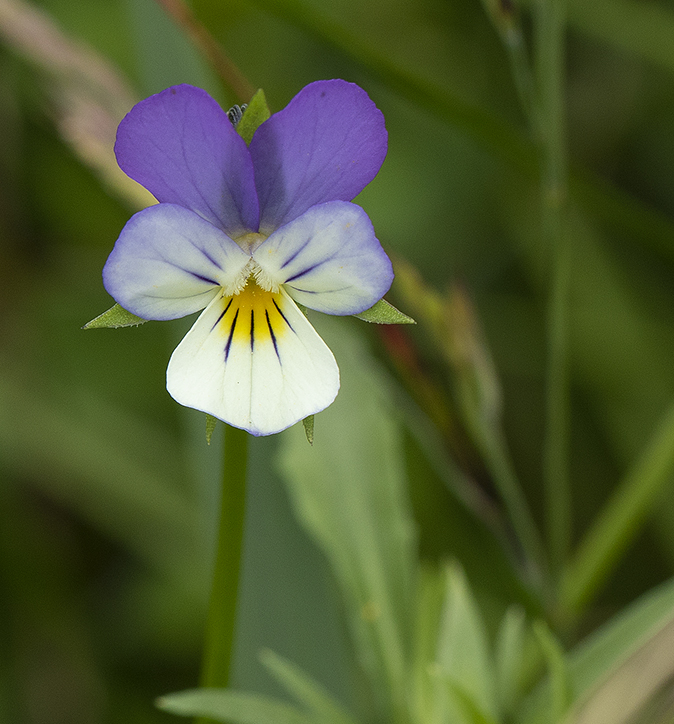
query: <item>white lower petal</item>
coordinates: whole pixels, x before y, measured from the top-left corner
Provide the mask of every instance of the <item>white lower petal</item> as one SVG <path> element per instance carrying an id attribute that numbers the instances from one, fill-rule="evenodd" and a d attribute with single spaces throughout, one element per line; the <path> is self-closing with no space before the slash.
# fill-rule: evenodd
<path id="1" fill-rule="evenodd" d="M 204 411 L 232 425 L 246 430 L 255 435 L 265 435 L 279 432 L 306 417 L 324 409 L 334 400 L 339 388 L 339 371 L 332 353 L 290 297 L 282 290 L 276 294 L 262 290 L 251 281 L 241 293 L 233 297 L 218 295 L 204 311 L 171 356 L 167 372 L 167 388 L 172 397 L 183 405 Z"/>

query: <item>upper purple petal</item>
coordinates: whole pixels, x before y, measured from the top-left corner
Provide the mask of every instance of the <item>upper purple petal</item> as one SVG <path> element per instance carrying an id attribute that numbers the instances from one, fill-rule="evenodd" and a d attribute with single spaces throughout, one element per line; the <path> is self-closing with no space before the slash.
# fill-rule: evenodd
<path id="1" fill-rule="evenodd" d="M 175 203 L 195 212 L 232 236 L 257 230 L 259 211 L 251 159 L 246 145 L 216 101 L 201 89 L 187 85 L 178 85 L 167 89 L 137 104 L 119 124 L 115 151 L 119 165 L 126 174 L 144 186 L 161 202 Z"/>
<path id="2" fill-rule="evenodd" d="M 260 232 L 267 233 L 298 217 L 313 205 L 334 200 L 350 201 L 373 179 L 379 170 L 387 153 L 387 134 L 383 116 L 364 90 L 357 85 L 340 80 L 316 81 L 302 89 L 283 110 L 275 114 L 257 129 L 250 146 L 260 207 Z"/>

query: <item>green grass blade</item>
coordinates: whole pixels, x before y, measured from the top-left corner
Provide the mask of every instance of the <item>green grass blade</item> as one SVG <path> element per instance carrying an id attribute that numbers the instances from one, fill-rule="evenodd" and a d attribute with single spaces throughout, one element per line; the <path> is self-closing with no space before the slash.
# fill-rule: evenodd
<path id="1" fill-rule="evenodd" d="M 157 708 L 181 716 L 191 716 L 206 717 L 219 722 L 230 722 L 234 724 L 317 724 L 317 720 L 301 712 L 295 708 L 281 701 L 255 694 L 242 693 L 225 689 L 197 689 L 166 695 L 156 701 Z"/>
<path id="2" fill-rule="evenodd" d="M 268 649 L 261 653 L 261 661 L 270 672 L 293 696 L 297 701 L 305 706 L 323 724 L 356 724 L 356 720 L 351 717 L 335 699 L 319 684 L 312 679 L 305 672 Z"/>
<path id="3" fill-rule="evenodd" d="M 582 542 L 575 557 L 565 574 L 562 591 L 562 610 L 576 615 L 589 603 L 601 584 L 611 572 L 620 558 L 621 553 L 627 548 L 642 526 L 663 487 L 670 482 L 674 471 L 674 405 L 667 412 L 642 454 L 625 477 Z"/>

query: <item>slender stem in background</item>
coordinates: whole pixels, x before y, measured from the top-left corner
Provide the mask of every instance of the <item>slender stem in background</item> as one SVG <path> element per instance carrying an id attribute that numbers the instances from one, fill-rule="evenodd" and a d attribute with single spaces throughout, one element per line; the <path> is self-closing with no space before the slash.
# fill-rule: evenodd
<path id="1" fill-rule="evenodd" d="M 550 260 L 551 277 L 548 324 L 548 366 L 546 400 L 546 424 L 544 450 L 544 477 L 551 569 L 553 573 L 559 573 L 568 555 L 571 535 L 571 512 L 568 461 L 569 398 L 568 351 L 568 324 L 570 253 L 566 231 L 567 163 L 564 98 L 565 56 L 565 0 L 538 0 L 535 30 L 539 129 L 543 158 L 542 181 L 543 241 Z"/>
<path id="2" fill-rule="evenodd" d="M 520 104 L 523 112 L 532 132 L 532 136 L 536 137 L 540 126 L 537 114 L 537 103 L 535 93 L 535 86 L 520 18 L 519 7 L 511 0 L 482 0 L 486 12 L 501 39 L 508 56 L 511 72 Z"/>
<path id="3" fill-rule="evenodd" d="M 500 431 L 494 430 L 487 432 L 483 429 L 477 441 L 485 462 L 507 511 L 512 526 L 525 558 L 529 578 L 540 594 L 546 582 L 547 574 L 544 549 L 536 525 L 512 464 L 505 441 Z"/>
<path id="4" fill-rule="evenodd" d="M 228 685 L 234 640 L 244 527 L 248 446 L 248 432 L 226 425 L 224 436 L 224 460 L 223 481 L 221 493 L 219 531 L 207 623 L 206 638 L 202 664 L 201 687 L 224 687 Z"/>
<path id="5" fill-rule="evenodd" d="M 248 102 L 256 90 L 238 68 L 224 52 L 220 45 L 205 27 L 195 17 L 190 9 L 183 0 L 156 0 L 179 26 L 183 28 L 187 35 L 208 60 L 215 71 L 241 102 Z"/>

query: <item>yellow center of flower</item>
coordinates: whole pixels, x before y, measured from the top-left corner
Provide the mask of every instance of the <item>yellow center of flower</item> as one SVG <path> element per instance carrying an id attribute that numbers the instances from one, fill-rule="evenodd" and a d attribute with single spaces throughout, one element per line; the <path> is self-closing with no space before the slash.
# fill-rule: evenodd
<path id="1" fill-rule="evenodd" d="M 251 353 L 257 344 L 272 344 L 278 357 L 278 340 L 292 329 L 283 310 L 287 303 L 282 294 L 265 289 L 258 284 L 254 275 L 250 275 L 241 291 L 229 297 L 224 295 L 221 300 L 222 311 L 215 325 L 226 340 L 225 349 L 225 358 L 227 358 L 232 347 L 250 346 Z"/>

